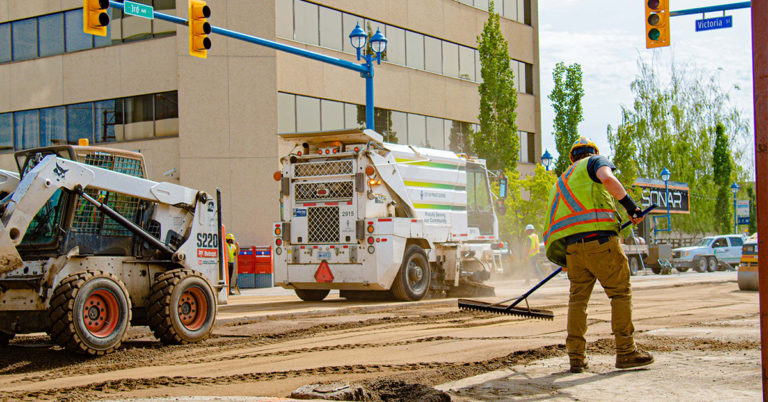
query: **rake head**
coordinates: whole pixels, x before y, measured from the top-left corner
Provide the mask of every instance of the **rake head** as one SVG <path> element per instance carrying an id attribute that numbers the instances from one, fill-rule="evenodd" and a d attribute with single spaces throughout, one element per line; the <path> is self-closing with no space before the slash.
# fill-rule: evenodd
<path id="1" fill-rule="evenodd" d="M 484 302 L 465 299 L 458 299 L 458 305 L 459 309 L 468 310 L 473 310 L 500 314 L 520 316 L 530 318 L 549 320 L 553 320 L 554 316 L 553 312 L 549 310 L 534 309 L 530 308 L 512 307 Z"/>

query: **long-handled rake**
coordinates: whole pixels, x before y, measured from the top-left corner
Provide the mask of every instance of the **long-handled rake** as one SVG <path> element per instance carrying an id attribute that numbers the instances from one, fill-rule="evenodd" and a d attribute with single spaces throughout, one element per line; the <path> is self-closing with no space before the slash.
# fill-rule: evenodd
<path id="1" fill-rule="evenodd" d="M 526 317 L 551 320 L 555 317 L 551 310 L 533 309 L 528 305 L 527 298 L 530 295 L 546 283 L 561 272 L 563 268 L 561 267 L 551 273 L 545 278 L 521 296 L 505 300 L 495 303 L 490 303 L 466 299 L 458 299 L 458 305 L 459 309 L 475 310 L 494 313 L 510 315 L 516 315 Z M 642 211 L 641 216 L 644 216 L 657 206 L 654 204 Z M 524 301 L 526 302 L 526 308 L 521 308 L 515 307 L 519 304 Z M 628 221 L 621 226 L 622 230 L 632 223 Z M 502 304 L 515 300 L 511 305 L 507 306 Z"/>

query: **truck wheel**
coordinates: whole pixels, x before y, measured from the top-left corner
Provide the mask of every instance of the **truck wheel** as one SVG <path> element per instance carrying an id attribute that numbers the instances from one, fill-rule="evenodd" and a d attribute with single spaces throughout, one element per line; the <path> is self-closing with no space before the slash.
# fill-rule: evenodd
<path id="1" fill-rule="evenodd" d="M 431 275 L 430 266 L 427 256 L 421 247 L 417 246 L 411 246 L 406 252 L 402 263 L 391 289 L 396 299 L 406 301 L 414 301 L 422 299 L 428 293 Z"/>
<path id="2" fill-rule="evenodd" d="M 688 271 L 689 268 L 688 267 L 684 267 L 680 266 L 682 267 L 676 267 L 677 271 L 681 273 Z"/>
<path id="3" fill-rule="evenodd" d="M 698 257 L 698 258 L 694 260 L 694 270 L 697 272 L 706 272 L 708 263 L 707 264 L 707 259 L 703 257 Z"/>
<path id="4" fill-rule="evenodd" d="M 640 268 L 640 264 L 639 257 L 637 256 L 630 256 L 629 259 L 629 265 L 630 275 L 634 276 L 637 275 L 638 271 Z"/>
<path id="5" fill-rule="evenodd" d="M 654 274 L 661 274 L 662 270 L 660 266 L 651 266 L 650 268 Z"/>
<path id="6" fill-rule="evenodd" d="M 4 332 L 0 332 L 0 346 L 4 346 L 8 345 L 9 341 L 14 338 L 15 334 L 9 334 Z"/>
<path id="7" fill-rule="evenodd" d="M 295 293 L 301 300 L 306 301 L 321 301 L 330 293 L 330 289 L 295 289 Z"/>
<path id="8" fill-rule="evenodd" d="M 707 271 L 711 272 L 715 272 L 716 271 L 718 267 L 718 263 L 716 258 L 714 257 L 708 257 L 707 260 Z"/>
<path id="9" fill-rule="evenodd" d="M 92 355 L 101 355 L 112 352 L 120 346 L 131 320 L 131 305 L 127 290 L 120 280 L 110 273 L 99 271 L 85 271 L 66 276 L 56 288 L 52 296 L 49 314 L 52 323 L 49 331 L 52 341 L 72 351 Z"/>
<path id="10" fill-rule="evenodd" d="M 214 324 L 216 313 L 216 297 L 207 279 L 200 274 L 189 269 L 174 269 L 158 275 L 151 289 L 150 304 L 148 311 L 149 325 L 156 337 L 165 344 L 184 344 L 201 341 L 209 336 Z"/>

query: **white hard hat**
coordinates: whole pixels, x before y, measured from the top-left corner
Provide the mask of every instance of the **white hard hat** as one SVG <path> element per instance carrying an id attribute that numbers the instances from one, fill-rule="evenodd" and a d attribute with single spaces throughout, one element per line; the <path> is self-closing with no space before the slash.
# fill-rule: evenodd
<path id="1" fill-rule="evenodd" d="M 528 224 L 525 229 L 526 230 L 535 230 L 534 226 L 532 224 Z"/>

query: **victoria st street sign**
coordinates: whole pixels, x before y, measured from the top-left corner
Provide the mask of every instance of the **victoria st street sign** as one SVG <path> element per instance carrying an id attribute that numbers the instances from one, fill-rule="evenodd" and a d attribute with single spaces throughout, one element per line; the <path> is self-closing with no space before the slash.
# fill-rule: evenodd
<path id="1" fill-rule="evenodd" d="M 695 31 L 697 32 L 717 29 L 730 28 L 732 27 L 732 16 L 724 16 L 720 17 L 712 18 L 697 20 L 695 22 Z"/>

